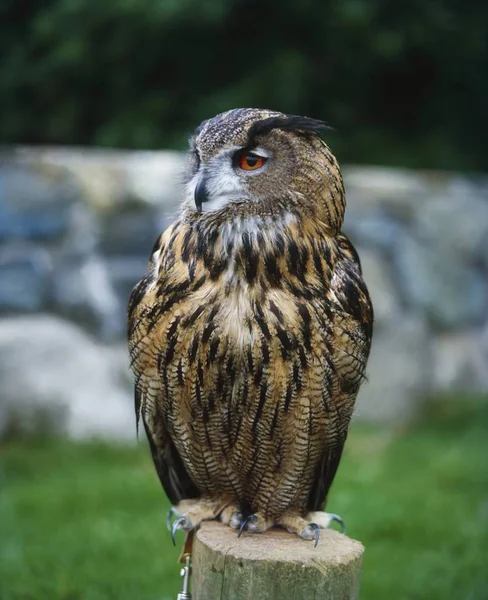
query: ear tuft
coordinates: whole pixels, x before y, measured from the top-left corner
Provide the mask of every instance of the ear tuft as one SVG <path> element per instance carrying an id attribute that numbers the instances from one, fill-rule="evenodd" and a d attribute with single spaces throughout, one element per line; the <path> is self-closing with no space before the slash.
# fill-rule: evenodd
<path id="1" fill-rule="evenodd" d="M 270 132 L 274 129 L 288 130 L 303 133 L 309 133 L 319 135 L 326 131 L 331 131 L 335 130 L 325 122 L 320 120 L 294 115 L 279 117 L 271 117 L 258 121 L 251 126 L 248 133 L 248 145 L 253 147 L 255 138 Z"/>

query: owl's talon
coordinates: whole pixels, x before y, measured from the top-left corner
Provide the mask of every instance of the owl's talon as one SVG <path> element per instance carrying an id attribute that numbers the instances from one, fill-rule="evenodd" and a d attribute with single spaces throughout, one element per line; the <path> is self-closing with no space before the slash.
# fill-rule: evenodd
<path id="1" fill-rule="evenodd" d="M 254 515 L 250 515 L 244 519 L 241 524 L 239 528 L 238 537 L 241 537 L 242 533 L 249 523 L 257 519 L 258 518 Z"/>
<path id="2" fill-rule="evenodd" d="M 311 523 L 317 523 L 321 529 L 325 529 L 329 527 L 332 521 L 335 521 L 340 524 L 343 535 L 346 533 L 346 526 L 344 520 L 338 515 L 333 513 L 329 513 L 324 511 L 312 511 L 305 516 L 305 520 Z"/>
<path id="3" fill-rule="evenodd" d="M 340 516 L 336 514 L 330 513 L 330 515 L 331 521 L 335 521 L 339 523 L 341 527 L 342 532 L 345 536 L 346 532 L 346 526 L 344 521 Z"/>
<path id="4" fill-rule="evenodd" d="M 175 520 L 172 526 L 171 531 L 172 542 L 176 547 L 175 536 L 178 529 L 182 529 L 188 531 L 193 528 L 191 521 L 185 517 L 181 516 Z"/>
<path id="5" fill-rule="evenodd" d="M 177 512 L 174 506 L 172 506 L 168 509 L 166 517 L 166 526 L 169 532 L 172 528 L 171 521 L 173 515 L 177 514 Z"/>
<path id="6" fill-rule="evenodd" d="M 320 531 L 321 527 L 316 523 L 312 522 L 307 524 L 300 532 L 299 535 L 302 539 L 307 540 L 315 540 L 314 547 L 318 545 L 320 535 Z"/>
<path id="7" fill-rule="evenodd" d="M 320 533 L 320 529 L 318 525 L 316 523 L 312 523 L 311 522 L 310 527 L 314 529 L 315 533 L 315 538 L 314 547 L 317 547 L 319 540 Z"/>

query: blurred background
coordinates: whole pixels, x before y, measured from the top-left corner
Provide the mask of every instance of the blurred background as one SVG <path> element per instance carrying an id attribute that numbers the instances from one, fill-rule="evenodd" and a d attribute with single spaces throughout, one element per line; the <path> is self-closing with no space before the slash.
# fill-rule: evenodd
<path id="1" fill-rule="evenodd" d="M 344 516 L 350 535 L 366 544 L 362 599 L 488 599 L 488 271 L 488 155 L 485 149 L 488 126 L 488 4 L 473 1 L 302 0 L 276 3 L 235 0 L 124 0 L 101 2 L 90 0 L 3 0 L 0 6 L 0 568 L 0 600 L 174 599 L 179 588 L 177 556 L 164 525 L 168 504 L 155 475 L 144 440 L 136 444 L 131 382 L 125 343 L 125 310 L 130 291 L 142 274 L 154 240 L 177 214 L 186 138 L 201 120 L 238 106 L 260 106 L 324 119 L 337 129 L 326 139 L 343 166 L 348 204 L 345 228 L 359 251 L 377 315 L 368 381 L 361 391 L 345 454 L 330 500 L 330 509 Z"/>

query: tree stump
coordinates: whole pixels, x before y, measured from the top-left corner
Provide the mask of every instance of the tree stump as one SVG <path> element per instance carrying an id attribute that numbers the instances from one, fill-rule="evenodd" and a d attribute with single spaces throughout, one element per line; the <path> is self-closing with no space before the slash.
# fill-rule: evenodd
<path id="1" fill-rule="evenodd" d="M 275 529 L 262 534 L 250 534 L 245 532 L 238 539 L 237 532 L 217 522 L 203 522 L 195 537 L 192 560 L 193 566 L 193 600 L 357 600 L 359 596 L 360 575 L 364 548 L 361 544 L 333 530 L 321 530 L 318 547 L 313 544 L 283 530 Z"/>

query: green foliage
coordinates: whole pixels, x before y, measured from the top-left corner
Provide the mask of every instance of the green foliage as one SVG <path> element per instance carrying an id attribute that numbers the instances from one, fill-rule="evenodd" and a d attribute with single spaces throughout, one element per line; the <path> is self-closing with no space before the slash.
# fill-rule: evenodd
<path id="1" fill-rule="evenodd" d="M 164 524 L 167 507 L 146 448 L 132 448 L 50 440 L 24 442 L 17 440 L 0 447 L 1 480 L 0 499 L 0 597 L 4 600 L 135 600 L 169 600 L 175 597 L 179 587 L 177 555 Z M 488 404 L 464 399 L 456 404 L 447 402 L 435 404 L 420 426 L 394 434 L 391 430 L 353 426 L 330 501 L 330 509 L 343 515 L 350 534 L 366 545 L 361 600 L 485 600 L 488 596 L 486 557 L 488 550 L 488 474 L 486 467 L 488 431 Z"/>
<path id="2" fill-rule="evenodd" d="M 123 447 L 110 447 L 97 444 L 75 444 L 43 440 L 35 443 L 12 443 L 1 451 L 3 490 L 0 496 L 0 599 L 5 600 L 103 600 L 107 598 L 149 600 L 167 600 L 175 598 L 179 582 L 178 551 L 172 545 L 165 527 L 165 516 L 168 505 L 154 477 L 153 468 L 146 452 Z"/>
<path id="3" fill-rule="evenodd" d="M 187 133 L 203 119 L 236 106 L 264 106 L 325 119 L 341 131 L 330 142 L 343 161 L 464 169 L 488 169 L 482 131 L 488 129 L 488 55 L 486 29 L 488 4 L 468 0 L 420 1 L 320 0 L 284 1 L 279 3 L 236 0 L 30 0 L 4 0 L 0 9 L 0 104 L 1 113 L 0 142 L 88 144 L 134 147 L 184 147 Z"/>

